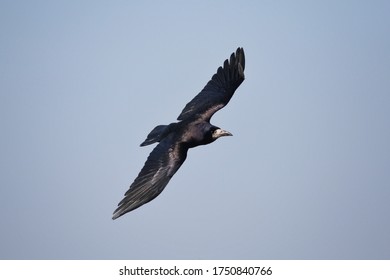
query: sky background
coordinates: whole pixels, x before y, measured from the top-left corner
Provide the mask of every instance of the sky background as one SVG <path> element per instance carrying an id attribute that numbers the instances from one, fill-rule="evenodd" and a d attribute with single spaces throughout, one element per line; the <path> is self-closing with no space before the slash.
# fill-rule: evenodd
<path id="1" fill-rule="evenodd" d="M 390 259 L 390 1 L 66 1 L 4 1 L 0 3 L 0 248 L 0 259 Z M 150 203 L 114 221 L 110 218 L 117 204 L 142 167 L 153 146 L 138 147 L 155 125 L 173 123 L 183 108 L 204 86 L 222 63 L 238 47 L 243 47 L 246 54 L 246 79 L 228 105 L 213 117 L 212 123 L 233 133 L 234 137 L 222 138 L 210 145 L 191 149 L 186 161 L 161 195 Z"/>

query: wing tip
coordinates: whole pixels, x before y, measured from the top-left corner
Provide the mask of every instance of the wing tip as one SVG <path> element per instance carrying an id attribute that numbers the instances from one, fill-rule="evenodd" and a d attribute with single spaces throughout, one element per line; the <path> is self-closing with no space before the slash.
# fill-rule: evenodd
<path id="1" fill-rule="evenodd" d="M 113 215 L 112 218 L 112 220 L 114 220 L 118 218 L 120 216 Z"/>
<path id="2" fill-rule="evenodd" d="M 235 58 L 237 62 L 239 70 L 240 70 L 240 65 L 242 69 L 242 74 L 245 69 L 245 53 L 243 48 L 242 47 L 238 47 L 235 53 Z M 233 52 L 232 57 L 234 54 Z"/>
<path id="3" fill-rule="evenodd" d="M 119 214 L 121 213 L 118 211 L 119 212 L 115 211 L 112 216 L 112 220 L 114 220 L 118 218 L 122 215 L 124 214 Z"/>
<path id="4" fill-rule="evenodd" d="M 143 205 L 144 204 L 137 205 L 135 208 L 133 205 L 133 207 L 126 205 L 125 206 L 122 202 L 123 200 L 118 204 L 118 208 L 113 212 L 112 216 L 112 220 L 114 220 L 120 217 L 129 212 L 130 212 Z M 126 199 L 126 198 L 127 197 L 123 198 Z"/>
<path id="5" fill-rule="evenodd" d="M 230 57 L 223 62 L 222 66 L 218 67 L 216 72 L 211 79 L 206 85 L 201 92 L 211 88 L 217 88 L 217 90 L 226 87 L 231 87 L 232 92 L 231 96 L 235 91 L 245 79 L 244 71 L 245 69 L 245 55 L 243 47 L 238 47 L 235 52 L 232 53 Z M 194 103 L 200 99 L 199 94 L 188 103 L 177 118 L 177 120 L 181 121 L 191 116 L 195 116 L 196 114 L 194 107 Z M 228 102 L 230 100 L 230 96 L 227 101 Z"/>
<path id="6" fill-rule="evenodd" d="M 122 206 L 121 203 L 121 201 L 118 205 L 119 207 L 113 212 L 112 216 L 112 220 L 114 220 L 118 218 L 128 212 L 124 211 L 123 207 L 120 206 Z"/>

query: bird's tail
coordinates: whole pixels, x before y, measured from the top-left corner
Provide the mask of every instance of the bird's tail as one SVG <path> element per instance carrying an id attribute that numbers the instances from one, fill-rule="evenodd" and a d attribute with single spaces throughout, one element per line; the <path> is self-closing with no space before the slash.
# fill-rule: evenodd
<path id="1" fill-rule="evenodd" d="M 141 146 L 144 146 L 152 144 L 158 142 L 160 142 L 165 135 L 168 125 L 158 125 L 149 133 L 145 141 L 141 143 L 140 147 Z"/>

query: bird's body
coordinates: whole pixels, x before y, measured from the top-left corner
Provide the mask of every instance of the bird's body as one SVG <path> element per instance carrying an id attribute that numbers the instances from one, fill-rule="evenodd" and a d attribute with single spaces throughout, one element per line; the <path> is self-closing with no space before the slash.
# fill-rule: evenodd
<path id="1" fill-rule="evenodd" d="M 234 55 L 234 52 L 230 58 L 230 62 L 226 60 L 223 66 L 218 68 L 217 72 L 207 84 L 204 89 L 187 104 L 178 118 L 179 122 L 157 126 L 150 132 L 146 139 L 140 146 L 144 146 L 159 142 L 159 143 L 150 154 L 144 166 L 118 206 L 113 215 L 113 220 L 128 212 L 133 210 L 152 200 L 161 193 L 170 180 L 186 159 L 188 149 L 201 145 L 205 145 L 210 143 L 223 136 L 233 135 L 209 123 L 210 119 L 214 113 L 225 106 L 229 101 L 238 87 L 244 80 L 245 59 L 243 49 L 239 47 Z"/>

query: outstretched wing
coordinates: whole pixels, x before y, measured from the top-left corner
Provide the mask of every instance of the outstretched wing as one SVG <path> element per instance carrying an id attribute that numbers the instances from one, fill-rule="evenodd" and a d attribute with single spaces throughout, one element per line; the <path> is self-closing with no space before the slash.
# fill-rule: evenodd
<path id="1" fill-rule="evenodd" d="M 186 159 L 187 149 L 181 147 L 180 144 L 172 145 L 174 144 L 170 136 L 159 143 L 150 154 L 138 176 L 131 185 L 129 189 L 113 214 L 113 220 L 128 212 L 133 210 L 152 200 L 162 192 L 172 177 Z"/>
<path id="2" fill-rule="evenodd" d="M 214 113 L 225 106 L 230 100 L 236 90 L 244 80 L 245 57 L 243 48 L 237 48 L 236 53 L 232 53 L 230 60 L 225 60 L 223 67 L 219 67 L 216 74 L 214 74 L 212 78 L 200 93 L 193 98 L 185 107 L 177 119 L 182 120 L 190 118 L 201 119 L 208 122 Z"/>

